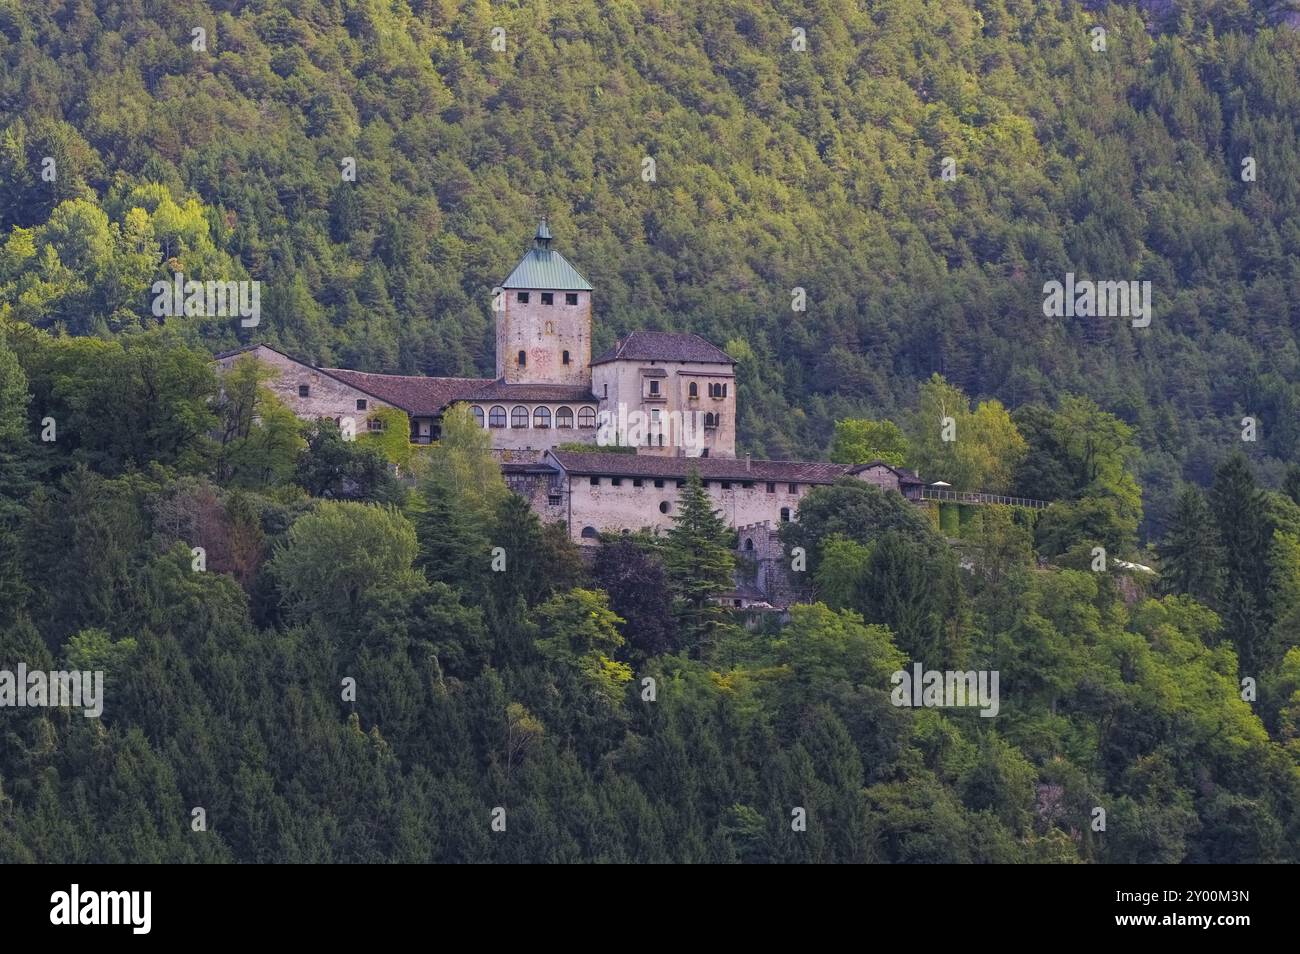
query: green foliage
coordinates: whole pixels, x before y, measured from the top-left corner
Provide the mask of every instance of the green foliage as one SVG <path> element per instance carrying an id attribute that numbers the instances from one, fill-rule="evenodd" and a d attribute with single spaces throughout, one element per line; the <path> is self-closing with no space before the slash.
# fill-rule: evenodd
<path id="1" fill-rule="evenodd" d="M 982 402 L 972 411 L 966 395 L 937 373 L 921 386 L 916 410 L 911 419 L 908 440 L 909 463 L 929 480 L 944 479 L 959 490 L 999 493 L 1010 488 L 1013 472 L 1025 454 L 1025 443 L 1007 412 L 997 400 Z"/>
<path id="2" fill-rule="evenodd" d="M 218 390 L 212 363 L 201 352 L 182 346 L 176 335 L 164 329 L 113 341 L 84 338 L 28 337 L 19 352 L 33 397 L 30 407 L 33 417 L 53 418 L 56 426 L 56 448 L 75 462 L 83 462 L 109 474 L 142 469 L 155 462 L 192 472 L 204 469 L 213 450 L 211 435 L 218 423 L 211 407 Z"/>
<path id="3" fill-rule="evenodd" d="M 393 508 L 355 503 L 324 501 L 311 513 L 300 518 L 289 528 L 284 543 L 269 561 L 269 569 L 279 585 L 283 600 L 294 612 L 336 623 L 356 618 L 364 603 L 391 589 L 401 593 L 416 586 L 419 578 L 412 569 L 417 550 L 416 534 L 412 524 Z"/>
<path id="4" fill-rule="evenodd" d="M 577 588 L 554 597 L 537 608 L 536 617 L 539 629 L 538 648 L 547 658 L 576 667 L 589 689 L 610 706 L 617 705 L 622 695 L 624 685 L 632 679 L 632 670 L 628 665 L 614 660 L 609 654 L 622 645 L 624 641 L 617 628 L 624 621 L 610 610 L 601 593 Z"/>
<path id="5" fill-rule="evenodd" d="M 669 529 L 662 547 L 662 557 L 674 610 L 684 646 L 695 653 L 704 653 L 711 647 L 725 618 L 724 611 L 717 601 L 721 593 L 731 588 L 734 559 L 731 552 L 730 539 L 733 535 L 717 512 L 697 473 L 693 471 L 679 497 L 672 517 L 673 527 Z"/>
<path id="6" fill-rule="evenodd" d="M 902 431 L 891 420 L 877 421 L 855 419 L 836 421 L 829 458 L 836 463 L 855 464 L 876 460 L 881 460 L 895 467 L 902 467 L 908 456 L 908 443 Z"/>
<path id="7" fill-rule="evenodd" d="M 549 212 L 558 243 L 597 287 L 594 351 L 638 327 L 700 331 L 738 360 L 741 442 L 756 455 L 798 460 L 829 444 L 835 420 L 902 418 L 933 369 L 971 396 L 1015 406 L 1083 393 L 1134 426 L 1142 450 L 1134 469 L 1168 491 L 1181 480 L 1203 481 L 1235 437 L 1223 421 L 1258 415 L 1261 463 L 1276 478 L 1300 445 L 1300 349 L 1295 346 L 1292 224 L 1297 220 L 1300 93 L 1292 84 L 1300 54 L 1265 4 L 1199 3 L 1170 18 L 1119 6 L 1109 24 L 1125 43 L 1100 57 L 1080 41 L 1094 21 L 1084 5 L 836 5 L 817 12 L 822 38 L 798 57 L 789 55 L 789 11 L 708 1 L 625 11 L 581 0 L 552 0 L 546 13 L 419 3 L 340 14 L 322 0 L 303 0 L 291 15 L 250 5 L 223 12 L 216 56 L 180 55 L 175 43 L 197 20 L 191 8 L 121 12 L 112 4 L 16 5 L 6 19 L 0 142 L 0 313 L 81 334 L 152 326 L 150 284 L 173 275 L 263 282 L 261 337 L 330 364 L 380 371 L 486 375 L 493 366 L 489 288 L 513 265 L 539 211 Z M 1071 271 L 1087 279 L 1152 279 L 1158 301 L 1152 326 L 1136 330 L 1123 321 L 1041 318 L 1042 284 Z M 183 334 L 225 347 L 247 332 L 230 319 L 184 319 Z M 478 55 L 494 24 L 515 38 L 507 55 Z M 659 188 L 643 188 L 638 161 L 656 156 Z M 792 313 L 789 280 L 798 275 L 807 310 Z M 1258 158 L 1258 181 L 1242 182 L 1238 158 Z M 341 180 L 342 154 L 358 159 L 358 182 Z M 958 159 L 957 181 L 938 175 L 944 156 Z M 1154 497 L 1153 526 L 1163 526 L 1163 498 Z M 57 177 L 42 179 L 44 158 L 56 160 Z"/>
<path id="8" fill-rule="evenodd" d="M 1188 595 L 1207 605 L 1217 605 L 1223 584 L 1223 556 L 1215 523 L 1201 491 L 1189 485 L 1180 491 L 1169 533 L 1158 548 L 1160 558 L 1161 588 L 1167 593 Z"/>
<path id="9" fill-rule="evenodd" d="M 854 478 L 843 478 L 830 487 L 817 487 L 802 497 L 797 520 L 781 527 L 780 536 L 788 554 L 795 547 L 803 547 L 808 557 L 808 572 L 814 579 L 818 578 L 825 544 L 837 537 L 855 541 L 867 548 L 880 533 L 898 530 L 916 539 L 934 538 L 934 532 L 916 507 L 897 494 L 887 492 Z"/>
<path id="10" fill-rule="evenodd" d="M 818 12 L 819 36 L 805 56 L 788 56 L 789 10 L 708 1 L 634 6 L 552 0 L 546 8 L 399 4 L 224 4 L 218 57 L 176 56 L 196 5 L 8 4 L 0 19 L 0 660 L 105 669 L 111 693 L 101 720 L 30 709 L 6 715 L 0 747 L 0 863 L 779 862 L 1300 862 L 1300 541 L 1300 356 L 1294 319 L 1300 50 L 1246 3 L 1185 4 L 1171 17 L 1112 4 L 1106 14 L 1125 42 L 1100 59 L 1081 42 L 1093 15 L 1078 5 L 844 4 Z M 481 428 L 453 410 L 435 447 L 413 451 L 397 416 L 347 442 L 333 425 L 312 426 L 306 447 L 257 374 L 237 367 L 221 393 L 207 355 L 249 333 L 230 318 L 155 318 L 150 285 L 170 276 L 263 281 L 261 338 L 328 365 L 425 374 L 485 374 L 493 367 L 489 287 L 514 263 L 539 211 L 596 287 L 595 352 L 631 328 L 691 329 L 721 343 L 736 361 L 740 443 L 757 455 L 806 460 L 831 443 L 837 460 L 905 456 L 928 478 L 1055 501 L 1041 516 L 982 507 L 953 550 L 914 504 L 853 479 L 809 492 L 781 539 L 804 549 L 818 597 L 761 632 L 730 625 L 715 596 L 731 586 L 731 536 L 694 480 L 665 540 L 610 542 L 590 566 L 506 488 Z M 1151 278 L 1157 294 L 1154 323 L 1041 319 L 1041 285 L 1069 270 L 1089 278 Z M 1000 672 L 1000 716 L 893 706 L 889 676 L 909 660 Z M 1162 598 L 1071 563 L 1100 543 L 1117 556 L 1159 533 Z M 1242 415 L 1258 416 L 1262 440 L 1223 465 Z M 509 804 L 511 838 L 492 836 L 483 806 Z M 513 38 L 507 57 L 477 55 L 493 24 Z M 643 155 L 657 156 L 660 188 L 637 179 Z M 187 809 L 202 802 L 216 824 L 192 833 Z M 1241 183 L 1234 161 L 1257 155 L 1260 180 Z M 339 181 L 340 154 L 358 157 L 359 182 Z M 790 312 L 790 275 L 808 292 L 807 311 Z M 955 183 L 934 175 L 944 155 L 960 160 Z M 1095 805 L 1108 806 L 1107 834 L 1090 829 Z M 1242 700 L 1243 675 L 1259 679 L 1260 700 Z M 939 415 L 956 419 L 956 442 L 941 441 Z M 792 805 L 808 810 L 808 831 L 791 831 Z"/>
<path id="11" fill-rule="evenodd" d="M 260 487 L 286 482 L 293 473 L 300 454 L 308 446 L 300 433 L 301 423 L 265 383 L 274 373 L 246 354 L 221 378 L 222 393 L 217 405 L 220 438 L 214 468 L 217 479 L 237 486 Z"/>
<path id="12" fill-rule="evenodd" d="M 401 472 L 410 469 L 413 456 L 419 446 L 411 443 L 407 413 L 394 408 L 380 407 L 368 413 L 364 422 L 358 425 L 357 441 L 363 446 L 375 448 L 381 456 Z M 371 427 L 373 421 L 378 427 Z"/>
<path id="13" fill-rule="evenodd" d="M 308 426 L 305 451 L 298 457 L 294 477 L 296 482 L 314 496 L 398 505 L 404 502 L 406 493 L 393 474 L 391 466 L 378 447 L 347 438 L 333 421 L 317 420 Z"/>

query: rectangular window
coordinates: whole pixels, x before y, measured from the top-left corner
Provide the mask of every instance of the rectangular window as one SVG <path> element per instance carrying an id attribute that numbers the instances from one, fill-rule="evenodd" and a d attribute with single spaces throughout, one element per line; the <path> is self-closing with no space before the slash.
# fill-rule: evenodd
<path id="1" fill-rule="evenodd" d="M 657 488 L 663 488 L 665 485 L 665 481 L 662 479 L 654 479 L 654 486 Z"/>
<path id="2" fill-rule="evenodd" d="M 310 393 L 310 389 L 309 385 L 303 384 L 298 385 L 298 395 L 302 398 L 308 397 Z"/>
<path id="3" fill-rule="evenodd" d="M 754 485 L 753 482 L 746 481 L 742 483 L 742 489 L 753 489 Z"/>
<path id="4" fill-rule="evenodd" d="M 565 366 L 570 364 L 570 352 L 566 350 L 562 352 L 562 362 Z"/>
<path id="5" fill-rule="evenodd" d="M 621 478 L 617 477 L 613 477 L 611 480 L 611 486 L 621 486 Z"/>
<path id="6" fill-rule="evenodd" d="M 517 302 L 521 304 L 528 304 L 530 299 L 530 294 L 527 292 L 517 292 Z"/>
<path id="7" fill-rule="evenodd" d="M 788 492 L 792 494 L 798 494 L 799 485 L 796 483 L 790 483 L 788 486 Z"/>
<path id="8" fill-rule="evenodd" d="M 565 297 L 566 301 L 566 305 L 575 306 L 578 304 L 578 297 L 577 293 L 566 293 Z"/>
<path id="9" fill-rule="evenodd" d="M 687 482 L 686 480 L 680 480 L 680 479 L 676 481 L 676 487 L 680 489 L 686 486 Z"/>
<path id="10" fill-rule="evenodd" d="M 633 481 L 633 486 L 638 488 L 643 486 L 643 480 L 639 478 L 635 478 Z"/>
<path id="11" fill-rule="evenodd" d="M 589 478 L 589 482 L 591 486 L 599 486 L 600 482 L 600 478 L 597 476 L 593 476 Z"/>
<path id="12" fill-rule="evenodd" d="M 720 484 L 722 490 L 727 490 L 731 489 L 731 483 L 728 481 L 722 481 Z"/>
<path id="13" fill-rule="evenodd" d="M 548 494 L 548 505 L 555 506 L 559 505 L 562 501 L 560 495 L 552 494 Z"/>
<path id="14" fill-rule="evenodd" d="M 654 396 L 658 396 L 660 392 L 660 382 L 657 380 L 653 380 L 649 382 L 650 388 L 650 394 Z"/>
<path id="15" fill-rule="evenodd" d="M 767 482 L 766 487 L 766 492 L 771 493 L 776 493 L 776 486 L 775 482 Z"/>
<path id="16" fill-rule="evenodd" d="M 384 424 L 382 420 L 374 418 L 367 420 L 367 429 L 370 431 L 384 431 Z"/>
<path id="17" fill-rule="evenodd" d="M 356 399 L 356 410 L 367 410 L 367 399 Z"/>
<path id="18" fill-rule="evenodd" d="M 553 293 L 549 292 L 543 292 L 541 295 L 541 303 L 544 305 L 553 305 Z"/>

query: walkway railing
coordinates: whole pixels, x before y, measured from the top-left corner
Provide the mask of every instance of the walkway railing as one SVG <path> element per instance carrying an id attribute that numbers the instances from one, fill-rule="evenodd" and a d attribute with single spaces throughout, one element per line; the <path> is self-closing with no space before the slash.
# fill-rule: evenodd
<path id="1" fill-rule="evenodd" d="M 921 499 L 968 504 L 986 505 L 993 504 L 1034 509 L 1045 509 L 1050 503 L 1046 501 L 977 492 L 961 492 L 939 488 L 923 487 L 920 494 Z"/>

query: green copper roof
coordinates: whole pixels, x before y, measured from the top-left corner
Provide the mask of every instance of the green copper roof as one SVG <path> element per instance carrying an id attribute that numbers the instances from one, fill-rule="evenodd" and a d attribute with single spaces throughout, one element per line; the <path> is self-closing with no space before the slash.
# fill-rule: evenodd
<path id="1" fill-rule="evenodd" d="M 551 234 L 544 218 L 539 225 L 533 247 L 529 250 L 502 284 L 504 289 L 532 289 L 574 291 L 591 291 L 592 287 L 560 253 L 550 249 Z"/>

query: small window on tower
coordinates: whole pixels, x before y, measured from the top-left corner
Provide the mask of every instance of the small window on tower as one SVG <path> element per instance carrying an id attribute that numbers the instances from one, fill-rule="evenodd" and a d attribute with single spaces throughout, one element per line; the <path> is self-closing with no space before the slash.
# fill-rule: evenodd
<path id="1" fill-rule="evenodd" d="M 562 362 L 565 366 L 570 364 L 570 352 L 566 350 L 562 352 Z"/>
<path id="2" fill-rule="evenodd" d="M 517 357 L 517 363 L 519 367 L 525 367 L 527 363 L 527 358 L 526 351 L 519 349 Z"/>
<path id="3" fill-rule="evenodd" d="M 544 305 L 553 305 L 553 293 L 549 292 L 543 292 L 541 295 L 541 303 Z"/>
<path id="4" fill-rule="evenodd" d="M 517 302 L 521 304 L 528 304 L 530 299 L 530 294 L 527 292 L 517 292 Z"/>
<path id="5" fill-rule="evenodd" d="M 566 305 L 575 306 L 578 304 L 578 297 L 577 293 L 566 293 L 565 300 Z"/>

